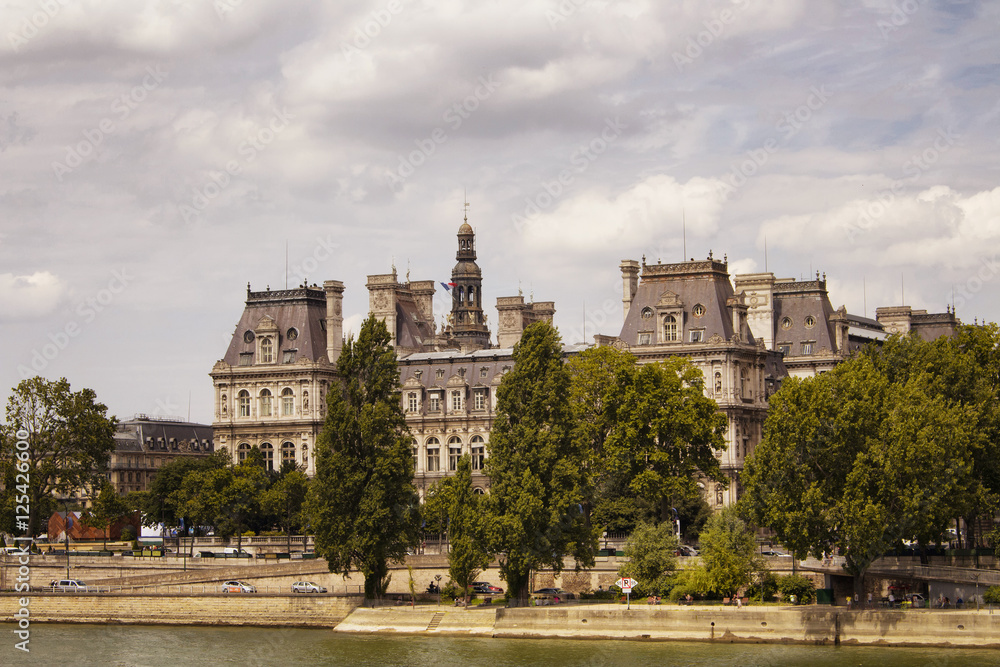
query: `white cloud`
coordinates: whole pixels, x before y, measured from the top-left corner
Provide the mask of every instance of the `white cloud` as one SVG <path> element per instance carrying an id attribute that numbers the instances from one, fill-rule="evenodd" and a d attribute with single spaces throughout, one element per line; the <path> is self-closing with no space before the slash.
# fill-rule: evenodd
<path id="1" fill-rule="evenodd" d="M 47 271 L 42 271 L 28 275 L 0 274 L 0 319 L 11 321 L 38 318 L 52 313 L 62 299 L 66 296 L 67 286 L 59 277 Z"/>

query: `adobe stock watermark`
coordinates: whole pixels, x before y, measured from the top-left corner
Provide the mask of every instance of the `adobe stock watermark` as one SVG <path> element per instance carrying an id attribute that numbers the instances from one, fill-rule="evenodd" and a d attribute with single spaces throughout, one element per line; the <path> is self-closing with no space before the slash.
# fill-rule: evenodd
<path id="1" fill-rule="evenodd" d="M 416 148 L 405 155 L 398 155 L 398 164 L 395 170 L 388 173 L 386 177 L 387 185 L 395 192 L 399 191 L 407 179 L 435 153 L 438 147 L 448 141 L 449 135 L 444 127 L 436 127 L 427 137 L 414 140 Z M 495 80 L 493 74 L 478 77 L 479 85 L 467 96 L 449 106 L 442 115 L 442 120 L 447 124 L 450 131 L 457 131 L 485 101 L 489 99 L 502 84 Z"/>
<path id="2" fill-rule="evenodd" d="M 706 19 L 702 22 L 704 29 L 687 37 L 684 51 L 675 50 L 671 56 L 678 71 L 683 71 L 684 67 L 692 64 L 704 54 L 706 49 L 713 45 L 724 33 L 727 27 L 735 21 L 741 11 L 749 5 L 749 0 L 734 0 L 732 9 L 724 9 L 715 13 L 712 18 Z"/>
<path id="3" fill-rule="evenodd" d="M 354 56 L 359 55 L 362 50 L 366 48 L 381 34 L 383 29 L 387 28 L 395 16 L 402 12 L 405 4 L 403 0 L 390 0 L 383 9 L 375 9 L 366 16 L 364 22 L 359 25 L 355 26 L 350 42 L 341 42 L 340 46 L 342 54 L 347 62 L 351 62 Z"/>
<path id="4" fill-rule="evenodd" d="M 67 348 L 71 340 L 79 336 L 83 329 L 82 326 L 92 322 L 113 303 L 116 297 L 124 291 L 134 279 L 126 268 L 114 271 L 106 286 L 77 304 L 75 312 L 79 319 L 70 320 L 58 330 L 47 334 L 48 341 L 39 347 L 34 348 L 31 353 L 30 367 L 19 363 L 17 370 L 22 379 L 27 379 L 43 372 L 53 360 L 57 358 L 61 352 Z"/>
<path id="5" fill-rule="evenodd" d="M 190 204 L 178 204 L 178 210 L 185 223 L 199 220 L 202 212 L 207 208 L 211 201 L 219 197 L 232 182 L 232 178 L 242 173 L 243 169 L 254 161 L 287 127 L 290 120 L 296 117 L 283 108 L 279 111 L 275 109 L 273 115 L 265 126 L 260 126 L 245 138 L 236 151 L 242 160 L 235 159 L 227 161 L 222 170 L 209 170 L 208 177 L 201 185 L 194 188 Z"/>
<path id="6" fill-rule="evenodd" d="M 975 272 L 962 283 L 955 285 L 953 293 L 948 295 L 948 300 L 953 300 L 956 310 L 974 299 L 984 288 L 987 284 L 992 282 L 1000 272 L 1000 254 L 994 253 L 992 258 L 983 258 Z"/>
<path id="7" fill-rule="evenodd" d="M 907 178 L 896 179 L 887 187 L 880 190 L 875 199 L 866 203 L 860 212 L 856 221 L 846 224 L 844 229 L 849 242 L 854 243 L 858 236 L 871 230 L 877 221 L 883 217 L 903 191 L 906 182 L 915 182 L 939 160 L 959 139 L 960 135 L 949 129 L 939 128 L 931 144 L 902 163 L 902 171 Z"/>
<path id="8" fill-rule="evenodd" d="M 14 480 L 15 526 L 23 535 L 14 538 L 15 542 L 20 542 L 19 548 L 11 554 L 18 558 L 14 591 L 18 593 L 30 593 L 31 565 L 31 547 L 34 541 L 33 537 L 28 535 L 30 512 L 30 490 L 31 486 L 29 461 L 31 457 L 29 433 L 25 428 L 20 428 L 15 432 L 14 457 L 16 461 L 14 468 L 16 472 Z M 22 597 L 17 600 L 17 610 L 13 614 L 17 628 L 12 632 L 22 641 L 14 643 L 15 649 L 30 652 L 28 645 L 30 641 L 30 597 Z"/>
<path id="9" fill-rule="evenodd" d="M 546 9 L 545 16 L 551 30 L 555 30 L 559 24 L 564 22 L 578 10 L 582 6 L 590 0 L 561 0 L 555 10 Z"/>
<path id="10" fill-rule="evenodd" d="M 56 17 L 65 6 L 69 4 L 69 0 L 41 0 L 37 2 L 38 9 L 23 18 L 15 31 L 9 31 L 7 37 L 15 53 L 32 39 L 39 34 L 39 31 L 46 27 L 52 19 Z"/>
<path id="11" fill-rule="evenodd" d="M 63 162 L 53 161 L 51 166 L 58 181 L 62 182 L 64 177 L 83 164 L 86 159 L 94 155 L 107 136 L 114 133 L 116 129 L 115 119 L 109 115 L 101 119 L 95 127 L 83 130 L 83 140 L 75 144 L 66 146 Z M 145 68 L 147 73 L 139 83 L 113 101 L 110 106 L 110 111 L 119 123 L 125 121 L 132 113 L 168 76 L 168 72 L 158 65 Z"/>
<path id="12" fill-rule="evenodd" d="M 890 35 L 910 23 L 910 17 L 916 13 L 927 0 L 902 0 L 901 2 L 892 4 L 892 11 L 889 16 L 888 20 L 880 19 L 876 22 L 876 26 L 879 30 L 884 40 L 888 41 Z"/>
<path id="13" fill-rule="evenodd" d="M 724 182 L 721 188 L 723 200 L 730 198 L 766 165 L 772 155 L 776 153 L 812 119 L 815 113 L 822 109 L 832 96 L 831 92 L 826 89 L 825 85 L 811 87 L 805 101 L 791 112 L 785 112 L 775 127 L 781 135 L 770 137 L 763 142 L 760 147 L 746 152 L 747 157 L 738 163 L 732 162 L 730 171 L 724 178 Z"/>
<path id="14" fill-rule="evenodd" d="M 560 171 L 556 178 L 549 182 L 542 181 L 539 191 L 525 199 L 525 207 L 522 212 L 512 214 L 511 220 L 517 231 L 521 232 L 528 223 L 539 216 L 541 212 L 550 207 L 561 197 L 567 187 L 573 183 L 578 175 L 584 173 L 594 161 L 606 152 L 628 126 L 617 117 L 613 119 L 607 118 L 601 131 L 586 144 L 577 148 L 569 159 L 569 167 Z"/>
<path id="15" fill-rule="evenodd" d="M 309 277 L 317 270 L 320 265 L 333 257 L 333 251 L 340 247 L 338 243 L 334 242 L 332 238 L 333 234 L 328 234 L 325 238 L 319 237 L 316 238 L 316 243 L 310 255 L 303 259 L 298 261 L 290 267 L 290 274 L 296 278 L 297 284 L 308 284 Z"/>
<path id="16" fill-rule="evenodd" d="M 225 20 L 226 16 L 244 5 L 244 0 L 213 0 L 213 6 L 220 21 Z"/>

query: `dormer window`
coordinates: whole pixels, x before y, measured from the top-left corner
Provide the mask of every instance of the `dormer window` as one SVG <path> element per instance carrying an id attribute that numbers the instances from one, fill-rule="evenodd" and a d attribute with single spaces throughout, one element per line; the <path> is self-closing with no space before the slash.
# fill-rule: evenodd
<path id="1" fill-rule="evenodd" d="M 289 349 L 283 351 L 282 364 L 289 364 L 294 363 L 296 357 L 297 349 Z"/>
<path id="2" fill-rule="evenodd" d="M 240 353 L 239 360 L 239 366 L 251 366 L 253 363 L 253 352 L 246 352 L 244 353 Z"/>
<path id="3" fill-rule="evenodd" d="M 273 363 L 274 359 L 274 348 L 273 339 L 270 337 L 260 337 L 260 363 L 264 364 L 267 363 Z"/>
<path id="4" fill-rule="evenodd" d="M 702 304 L 696 304 L 692 310 L 693 317 L 699 318 L 705 315 L 706 309 Z"/>
<path id="5" fill-rule="evenodd" d="M 436 379 L 442 379 L 444 376 L 445 371 L 442 369 L 437 369 L 436 372 Z"/>
<path id="6" fill-rule="evenodd" d="M 809 329 L 813 328 L 817 322 L 813 316 L 807 316 L 804 321 L 805 327 Z"/>
<path id="7" fill-rule="evenodd" d="M 692 330 L 690 333 L 690 339 L 692 343 L 698 343 L 703 342 L 704 338 L 704 330 Z"/>
<path id="8" fill-rule="evenodd" d="M 677 318 L 673 315 L 666 315 L 663 319 L 663 341 L 668 342 L 679 340 Z"/>
<path id="9" fill-rule="evenodd" d="M 653 310 L 648 307 L 642 309 L 641 314 L 641 318 L 645 320 L 650 320 L 653 316 Z"/>

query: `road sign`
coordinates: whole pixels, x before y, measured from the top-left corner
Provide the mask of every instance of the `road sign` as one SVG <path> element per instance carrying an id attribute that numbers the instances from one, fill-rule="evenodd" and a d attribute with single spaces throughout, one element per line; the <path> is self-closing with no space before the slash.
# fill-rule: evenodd
<path id="1" fill-rule="evenodd" d="M 623 577 L 616 581 L 616 585 L 622 590 L 622 592 L 627 594 L 631 592 L 632 589 L 638 585 L 638 583 L 635 579 L 627 577 Z"/>

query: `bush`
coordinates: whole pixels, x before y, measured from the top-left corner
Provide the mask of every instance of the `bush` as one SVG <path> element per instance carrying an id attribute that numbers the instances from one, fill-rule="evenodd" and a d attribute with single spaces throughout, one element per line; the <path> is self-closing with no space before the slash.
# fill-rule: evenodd
<path id="1" fill-rule="evenodd" d="M 248 538 L 250 537 L 254 537 L 256 536 L 256 532 L 252 530 L 248 530 L 242 534 L 242 537 Z"/>
<path id="2" fill-rule="evenodd" d="M 668 600 L 672 602 L 677 602 L 685 598 L 689 594 L 694 598 L 700 598 L 700 593 L 699 588 L 695 580 L 695 573 L 691 570 L 682 570 L 676 574 L 673 580 L 673 585 L 668 595 Z"/>
<path id="3" fill-rule="evenodd" d="M 996 604 L 1000 604 L 1000 586 L 990 586 L 986 591 L 983 596 L 983 600 L 987 603 Z"/>
<path id="4" fill-rule="evenodd" d="M 120 537 L 120 541 L 124 541 L 126 542 L 135 540 L 137 536 L 134 526 L 129 525 L 122 528 Z"/>
<path id="5" fill-rule="evenodd" d="M 775 595 L 778 591 L 778 577 L 772 572 L 766 571 L 759 574 L 756 581 L 747 589 L 747 596 L 755 601 L 764 602 L 772 602 Z"/>
<path id="6" fill-rule="evenodd" d="M 785 600 L 790 600 L 790 595 L 795 595 L 799 604 L 811 604 L 815 599 L 815 585 L 812 580 L 807 577 L 800 575 L 788 575 L 778 578 L 777 588 Z"/>

